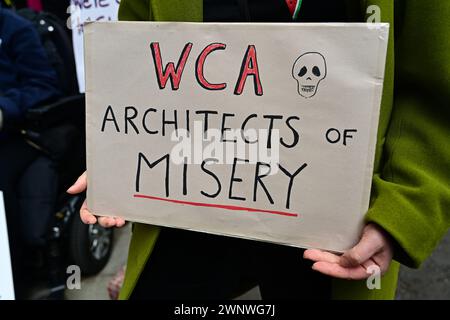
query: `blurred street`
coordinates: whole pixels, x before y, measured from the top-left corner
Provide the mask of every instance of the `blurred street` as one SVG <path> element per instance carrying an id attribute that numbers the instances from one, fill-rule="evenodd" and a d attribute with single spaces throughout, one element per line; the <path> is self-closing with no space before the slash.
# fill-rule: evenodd
<path id="1" fill-rule="evenodd" d="M 402 267 L 397 294 L 397 299 L 403 300 L 412 299 L 427 299 L 446 300 L 450 299 L 450 233 L 447 234 L 442 241 L 431 257 L 425 262 L 421 269 L 415 270 L 404 267 Z"/>

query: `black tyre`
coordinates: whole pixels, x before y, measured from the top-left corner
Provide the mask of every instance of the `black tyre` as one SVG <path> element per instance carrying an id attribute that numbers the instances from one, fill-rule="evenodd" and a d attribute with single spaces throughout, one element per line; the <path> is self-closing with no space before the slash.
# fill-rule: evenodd
<path id="1" fill-rule="evenodd" d="M 69 252 L 71 259 L 74 264 L 79 266 L 83 275 L 94 275 L 100 272 L 104 268 L 110 257 L 113 245 L 113 230 L 104 228 L 98 224 L 92 225 L 87 225 L 82 222 L 78 214 L 77 214 L 72 218 L 69 239 Z"/>

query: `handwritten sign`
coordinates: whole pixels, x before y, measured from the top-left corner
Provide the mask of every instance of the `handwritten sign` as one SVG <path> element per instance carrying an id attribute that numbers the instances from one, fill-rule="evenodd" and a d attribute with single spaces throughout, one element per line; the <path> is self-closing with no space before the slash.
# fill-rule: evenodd
<path id="1" fill-rule="evenodd" d="M 82 94 L 85 90 L 84 56 L 84 50 L 83 29 L 85 23 L 93 21 L 116 21 L 118 17 L 118 11 L 120 0 L 71 0 L 70 12 L 71 14 L 70 22 L 72 30 L 72 37 L 78 82 L 80 91 Z"/>
<path id="2" fill-rule="evenodd" d="M 87 131 L 88 205 L 93 212 L 102 215 L 120 216 L 132 221 L 302 247 L 312 247 L 337 251 L 346 250 L 358 240 L 369 199 L 389 26 L 384 24 L 222 24 L 122 22 L 118 23 L 94 23 L 86 26 Z"/>
<path id="3" fill-rule="evenodd" d="M 14 290 L 10 256 L 8 235 L 7 231 L 5 211 L 4 207 L 3 196 L 2 192 L 0 190 L 0 300 L 13 300 L 15 295 L 14 294 Z"/>

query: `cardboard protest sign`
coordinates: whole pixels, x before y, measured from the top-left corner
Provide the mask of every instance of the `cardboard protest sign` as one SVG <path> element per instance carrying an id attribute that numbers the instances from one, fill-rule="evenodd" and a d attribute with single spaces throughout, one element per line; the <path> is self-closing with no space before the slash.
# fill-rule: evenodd
<path id="1" fill-rule="evenodd" d="M 12 300 L 15 298 L 11 265 L 9 245 L 8 234 L 7 229 L 5 212 L 2 192 L 0 190 L 0 300 Z"/>
<path id="2" fill-rule="evenodd" d="M 118 17 L 118 9 L 120 4 L 120 0 L 71 0 L 70 11 L 71 15 L 70 19 L 70 23 L 72 31 L 72 39 L 74 50 L 78 83 L 80 92 L 84 93 L 85 89 L 84 56 L 83 58 L 84 48 L 83 28 L 85 23 L 93 21 L 116 21 Z"/>
<path id="3" fill-rule="evenodd" d="M 296 246 L 342 251 L 352 246 L 359 238 L 364 215 L 368 208 L 389 26 L 384 24 L 222 24 L 122 22 L 89 24 L 85 27 L 87 120 L 88 206 L 95 214 L 117 216 L 133 221 Z"/>

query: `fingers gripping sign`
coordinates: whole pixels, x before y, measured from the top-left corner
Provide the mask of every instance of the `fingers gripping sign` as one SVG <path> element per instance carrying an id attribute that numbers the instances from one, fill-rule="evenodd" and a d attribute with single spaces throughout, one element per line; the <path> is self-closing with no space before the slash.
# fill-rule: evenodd
<path id="1" fill-rule="evenodd" d="M 80 211 L 80 217 L 84 224 L 94 224 L 98 222 L 101 226 L 106 227 L 121 227 L 125 224 L 125 220 L 123 218 L 115 217 L 96 217 L 93 213 L 88 210 L 86 199 L 82 205 Z M 78 194 L 83 192 L 87 190 L 87 172 L 84 172 L 77 180 L 67 191 L 70 194 Z"/>

